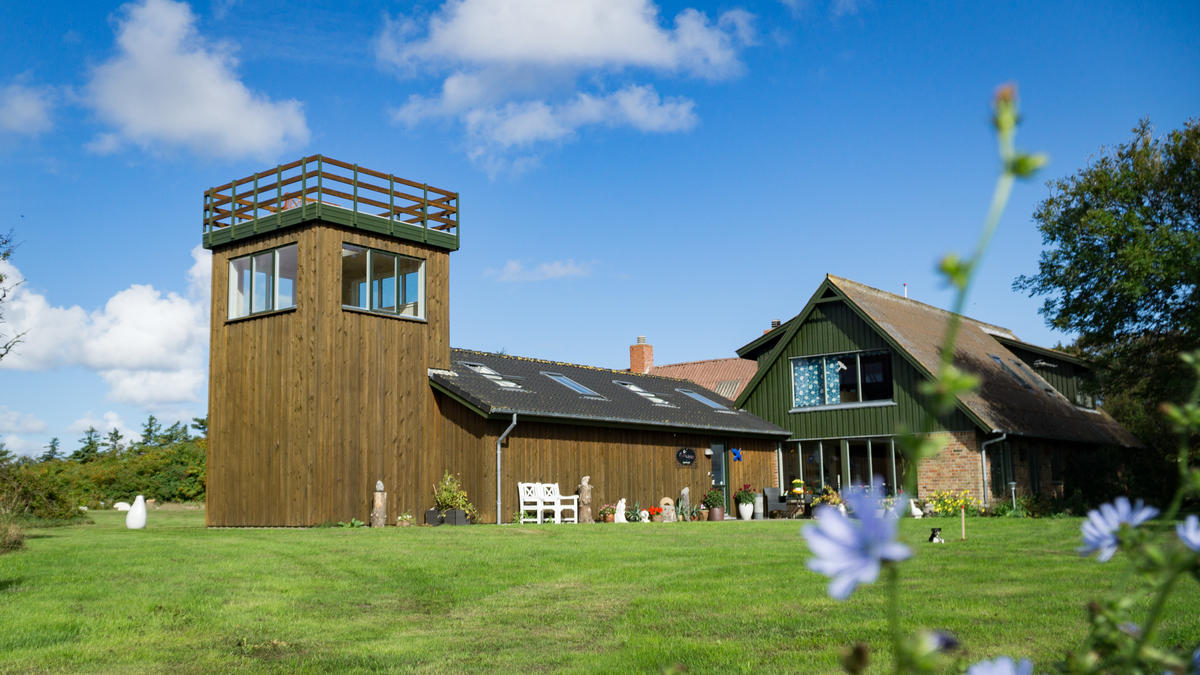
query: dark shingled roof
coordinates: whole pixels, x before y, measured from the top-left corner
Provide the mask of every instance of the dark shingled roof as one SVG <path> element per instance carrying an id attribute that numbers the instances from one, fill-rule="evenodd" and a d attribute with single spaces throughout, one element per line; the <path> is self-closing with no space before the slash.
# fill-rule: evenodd
<path id="1" fill-rule="evenodd" d="M 1082 409 L 1067 400 L 1031 369 L 1017 367 L 1018 357 L 1006 348 L 1005 343 L 1022 344 L 1010 330 L 963 316 L 954 357 L 956 367 L 980 377 L 980 386 L 973 392 L 959 397 L 961 408 L 985 427 L 984 431 L 1068 441 L 1136 447 L 1143 444 L 1103 411 Z M 870 287 L 848 279 L 829 275 L 817 293 L 830 288 L 845 299 L 851 307 L 883 333 L 917 369 L 927 374 L 938 370 L 940 344 L 951 315 L 948 311 Z M 792 338 L 792 326 L 806 317 L 802 313 L 769 334 L 759 337 L 739 350 L 740 355 L 758 354 Z M 1061 354 L 1063 361 L 1082 363 L 1077 357 Z M 994 361 L 997 356 L 1009 369 L 1020 372 L 1019 377 Z M 1058 354 L 1053 350 L 1039 348 L 1043 353 Z M 1025 387 L 1022 380 L 1035 386 Z"/>
<path id="2" fill-rule="evenodd" d="M 690 381 L 572 364 L 460 349 L 451 349 L 451 371 L 431 369 L 428 374 L 433 387 L 457 399 L 483 416 L 502 418 L 514 413 L 535 418 L 554 418 L 587 423 L 726 433 L 747 436 L 786 438 L 790 433 L 745 411 L 736 410 L 729 400 Z M 596 395 L 581 394 L 543 373 L 559 373 L 590 390 Z M 465 364 L 481 364 L 515 387 L 501 385 L 495 378 L 480 373 Z M 693 391 L 725 407 L 716 409 L 683 393 L 680 389 Z M 632 383 L 667 405 L 659 404 L 621 385 L 617 381 Z"/>

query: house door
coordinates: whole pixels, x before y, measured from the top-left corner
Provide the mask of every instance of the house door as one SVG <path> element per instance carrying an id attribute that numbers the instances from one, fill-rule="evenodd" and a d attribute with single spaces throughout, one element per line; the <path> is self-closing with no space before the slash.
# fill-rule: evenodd
<path id="1" fill-rule="evenodd" d="M 711 458 L 712 465 L 710 474 L 713 487 L 720 489 L 725 496 L 725 502 L 728 510 L 729 499 L 726 475 L 727 466 L 726 463 L 726 446 L 722 443 L 712 443 L 711 448 L 712 455 Z"/>

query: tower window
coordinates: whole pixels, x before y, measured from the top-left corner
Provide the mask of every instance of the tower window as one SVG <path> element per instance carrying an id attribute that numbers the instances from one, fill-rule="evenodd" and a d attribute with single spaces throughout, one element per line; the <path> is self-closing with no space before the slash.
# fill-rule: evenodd
<path id="1" fill-rule="evenodd" d="M 378 313 L 424 319 L 424 260 L 349 244 L 342 244 L 342 303 L 344 307 L 355 308 Z"/>
<path id="2" fill-rule="evenodd" d="M 297 244 L 290 244 L 285 246 L 231 259 L 229 263 L 228 296 L 228 318 L 232 319 L 294 307 L 297 276 Z"/>

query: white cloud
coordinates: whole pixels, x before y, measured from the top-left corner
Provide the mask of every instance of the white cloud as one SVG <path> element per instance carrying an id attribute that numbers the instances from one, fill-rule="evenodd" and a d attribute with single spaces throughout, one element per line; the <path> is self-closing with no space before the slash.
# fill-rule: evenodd
<path id="1" fill-rule="evenodd" d="M 207 253 L 192 252 L 194 263 L 187 276 L 192 290 L 188 297 L 160 291 L 148 285 L 135 284 L 113 295 L 101 308 L 89 311 L 77 306 L 55 306 L 25 282 L 16 288 L 5 305 L 6 332 L 25 333 L 24 340 L 0 362 L 0 369 L 39 370 L 76 366 L 97 372 L 109 386 L 109 399 L 150 409 L 169 404 L 196 401 L 203 384 L 208 338 L 208 291 L 199 268 Z M 20 270 L 7 261 L 0 261 L 0 273 L 17 283 L 23 281 Z"/>
<path id="2" fill-rule="evenodd" d="M 21 456 L 36 457 L 42 454 L 49 439 L 39 441 L 13 434 L 5 436 L 1 439 L 7 448 L 17 456 Z"/>
<path id="3" fill-rule="evenodd" d="M 227 45 L 208 42 L 197 31 L 196 18 L 187 4 L 165 0 L 144 0 L 123 6 L 116 28 L 117 53 L 109 60 L 93 68 L 87 88 L 87 100 L 102 121 L 116 127 L 86 145 L 93 152 L 113 152 L 125 141 L 152 150 L 181 145 L 199 154 L 227 158 L 271 159 L 286 150 L 306 144 L 310 135 L 300 102 L 293 100 L 275 102 L 251 90 L 236 76 L 236 62 Z"/>
<path id="4" fill-rule="evenodd" d="M 32 136 L 50 130 L 53 125 L 51 114 L 54 98 L 53 90 L 48 87 L 27 86 L 19 82 L 15 82 L 0 88 L 0 132 L 5 132 Z"/>
<path id="5" fill-rule="evenodd" d="M 0 433 L 40 433 L 47 429 L 47 423 L 32 414 L 12 410 L 0 405 Z"/>
<path id="6" fill-rule="evenodd" d="M 485 274 L 489 276 L 494 276 L 499 282 L 531 282 L 573 277 L 585 277 L 590 275 L 590 265 L 583 263 L 578 263 L 571 259 L 560 261 L 553 261 L 540 263 L 531 268 L 526 268 L 520 261 L 509 259 L 501 270 L 488 270 Z"/>
<path id="7" fill-rule="evenodd" d="M 448 0 L 437 13 L 420 22 L 412 17 L 389 18 L 375 43 L 378 61 L 406 76 L 446 73 L 437 92 L 427 95 L 415 94 L 391 111 L 394 121 L 411 126 L 432 118 L 452 118 L 467 130 L 467 155 L 486 167 L 529 165 L 536 157 L 510 157 L 510 150 L 528 151 L 532 145 L 570 140 L 586 126 L 625 127 L 656 133 L 687 131 L 697 124 L 694 102 L 684 97 L 662 96 L 650 84 L 629 82 L 639 72 L 717 80 L 737 76 L 744 70 L 739 51 L 756 41 L 753 16 L 741 9 L 729 10 L 714 20 L 704 13 L 690 8 L 677 13 L 670 28 L 661 23 L 657 6 L 649 0 L 525 0 Z M 617 88 L 606 83 L 608 76 L 619 76 L 622 82 Z"/>
<path id="8" fill-rule="evenodd" d="M 73 421 L 66 430 L 71 433 L 82 434 L 89 428 L 94 428 L 103 435 L 116 428 L 126 438 L 137 437 L 141 431 L 130 428 L 119 414 L 113 411 L 106 411 L 102 416 L 98 417 L 92 412 L 88 411 L 80 418 Z"/>

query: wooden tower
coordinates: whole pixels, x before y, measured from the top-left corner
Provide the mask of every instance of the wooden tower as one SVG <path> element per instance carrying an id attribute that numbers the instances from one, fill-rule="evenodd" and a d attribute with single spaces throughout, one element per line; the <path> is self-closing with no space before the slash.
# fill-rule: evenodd
<path id="1" fill-rule="evenodd" d="M 207 488 L 207 523 L 211 526 L 302 526 L 367 517 L 376 480 L 389 492 L 389 514 L 423 508 L 425 494 L 441 474 L 426 455 L 437 450 L 439 417 L 427 370 L 448 368 L 448 255 L 459 246 L 458 194 L 316 155 L 205 191 L 203 245 L 213 252 Z"/>

